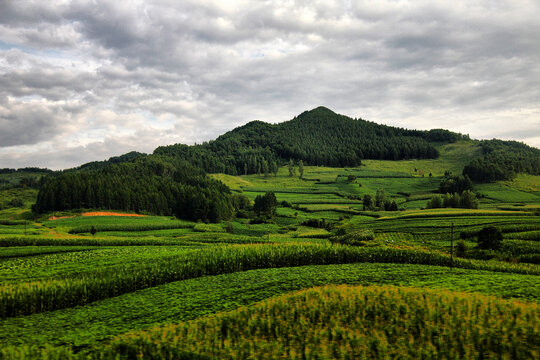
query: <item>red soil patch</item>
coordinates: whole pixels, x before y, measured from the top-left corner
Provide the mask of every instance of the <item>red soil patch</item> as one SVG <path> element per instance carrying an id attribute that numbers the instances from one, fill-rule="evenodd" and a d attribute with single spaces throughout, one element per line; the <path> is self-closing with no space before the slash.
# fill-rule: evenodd
<path id="1" fill-rule="evenodd" d="M 147 215 L 135 214 L 120 213 L 112 212 L 88 212 L 80 214 L 83 216 L 122 216 L 139 217 L 143 217 Z"/>

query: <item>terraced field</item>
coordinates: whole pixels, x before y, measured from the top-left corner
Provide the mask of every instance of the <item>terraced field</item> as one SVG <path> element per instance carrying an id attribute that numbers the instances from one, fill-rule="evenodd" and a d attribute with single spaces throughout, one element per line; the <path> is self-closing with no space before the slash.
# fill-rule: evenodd
<path id="1" fill-rule="evenodd" d="M 0 358 L 195 358 L 346 358 L 352 354 L 373 358 L 389 358 L 399 351 L 412 357 L 440 358 L 444 357 L 475 358 L 480 350 L 487 357 L 497 354 L 505 358 L 535 358 L 539 357 L 540 320 L 540 215 L 540 197 L 533 177 L 479 186 L 475 190 L 484 195 L 477 210 L 453 209 L 423 210 L 447 170 L 454 171 L 466 160 L 456 156 L 468 143 L 460 143 L 458 149 L 441 147 L 442 161 L 416 160 L 399 162 L 367 161 L 360 168 L 305 167 L 304 179 L 288 177 L 287 169 L 282 167 L 276 177 L 214 175 L 251 199 L 268 191 L 274 191 L 280 204 L 274 222 L 257 224 L 242 218 L 216 224 L 195 223 L 167 217 L 78 216 L 85 211 L 53 214 L 62 219 L 48 220 L 51 213 L 37 220 L 28 216 L 33 194 L 27 192 L 24 207 L 0 210 Z M 398 202 L 400 211 L 364 211 L 361 199 L 366 193 L 374 196 L 377 189 L 384 189 L 388 199 Z M 491 251 L 477 249 L 476 234 L 485 226 L 497 226 L 504 235 L 501 250 Z M 338 234 L 371 231 L 374 237 L 362 246 L 331 245 L 330 239 Z M 467 249 L 459 258 L 450 246 L 461 238 Z M 467 328 L 467 334 L 457 334 L 455 328 Z M 478 149 L 468 148 L 471 155 Z"/>

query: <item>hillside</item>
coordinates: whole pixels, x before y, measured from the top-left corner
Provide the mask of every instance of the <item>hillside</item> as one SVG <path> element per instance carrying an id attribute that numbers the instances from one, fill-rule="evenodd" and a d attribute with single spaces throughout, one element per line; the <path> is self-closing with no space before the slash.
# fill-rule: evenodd
<path id="1" fill-rule="evenodd" d="M 320 107 L 304 112 L 292 120 L 274 125 L 258 121 L 254 121 L 226 133 L 215 140 L 201 145 L 189 146 L 179 144 L 157 148 L 153 153 L 163 155 L 183 158 L 204 168 L 208 172 L 233 174 L 245 174 L 270 172 L 274 162 L 279 165 L 291 159 L 311 165 L 336 167 L 361 165 L 361 159 L 398 160 L 416 158 L 438 158 L 438 152 L 430 141 L 453 142 L 465 136 L 442 130 L 423 131 L 409 130 L 382 125 L 360 119 L 355 119 L 340 115 L 324 107 Z"/>
<path id="2" fill-rule="evenodd" d="M 496 140 L 478 142 L 470 140 L 467 136 L 440 129 L 427 131 L 411 130 L 382 125 L 337 114 L 323 106 L 304 112 L 291 120 L 276 125 L 254 121 L 230 131 L 207 143 L 192 146 L 181 144 L 159 147 L 150 155 L 132 152 L 104 161 L 91 162 L 63 172 L 51 174 L 49 182 L 45 180 L 33 210 L 39 213 L 85 208 L 110 209 L 168 215 L 194 220 L 216 221 L 230 219 L 247 201 L 234 199 L 227 187 L 215 180 L 209 181 L 204 173 L 220 173 L 232 175 L 262 174 L 275 176 L 284 164 L 298 165 L 301 161 L 303 166 L 354 167 L 365 165 L 372 167 L 378 160 L 387 170 L 410 176 L 441 176 L 450 172 L 459 176 L 462 172 L 477 182 L 488 182 L 513 179 L 517 173 L 540 174 L 540 151 L 521 143 Z M 433 185 L 423 189 L 424 193 L 431 193 Z M 413 165 L 422 160 L 422 165 Z"/>

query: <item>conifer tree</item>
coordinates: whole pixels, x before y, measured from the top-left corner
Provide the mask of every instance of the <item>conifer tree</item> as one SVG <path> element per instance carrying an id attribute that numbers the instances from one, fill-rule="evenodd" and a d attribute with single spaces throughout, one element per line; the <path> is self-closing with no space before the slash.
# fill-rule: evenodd
<path id="1" fill-rule="evenodd" d="M 292 159 L 291 158 L 288 165 L 289 175 L 291 177 L 293 177 L 294 176 L 296 171 L 295 170 L 294 163 Z"/>

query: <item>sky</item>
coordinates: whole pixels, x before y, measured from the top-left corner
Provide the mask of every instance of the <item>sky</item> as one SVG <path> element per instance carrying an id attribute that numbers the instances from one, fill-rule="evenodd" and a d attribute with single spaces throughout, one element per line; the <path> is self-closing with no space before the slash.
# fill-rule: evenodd
<path id="1" fill-rule="evenodd" d="M 0 168 L 35 166 L 61 169 L 134 151 L 151 153 L 158 146 L 179 143 L 193 144 L 211 140 L 225 132 L 255 119 L 273 123 L 289 120 L 306 110 L 323 105 L 338 113 L 383 124 L 416 129 L 446 128 L 479 139 L 489 138 L 513 139 L 540 148 L 540 0 L 503 0 L 258 1 L 226 0 L 88 1 L 54 1 L 0 0 Z"/>

